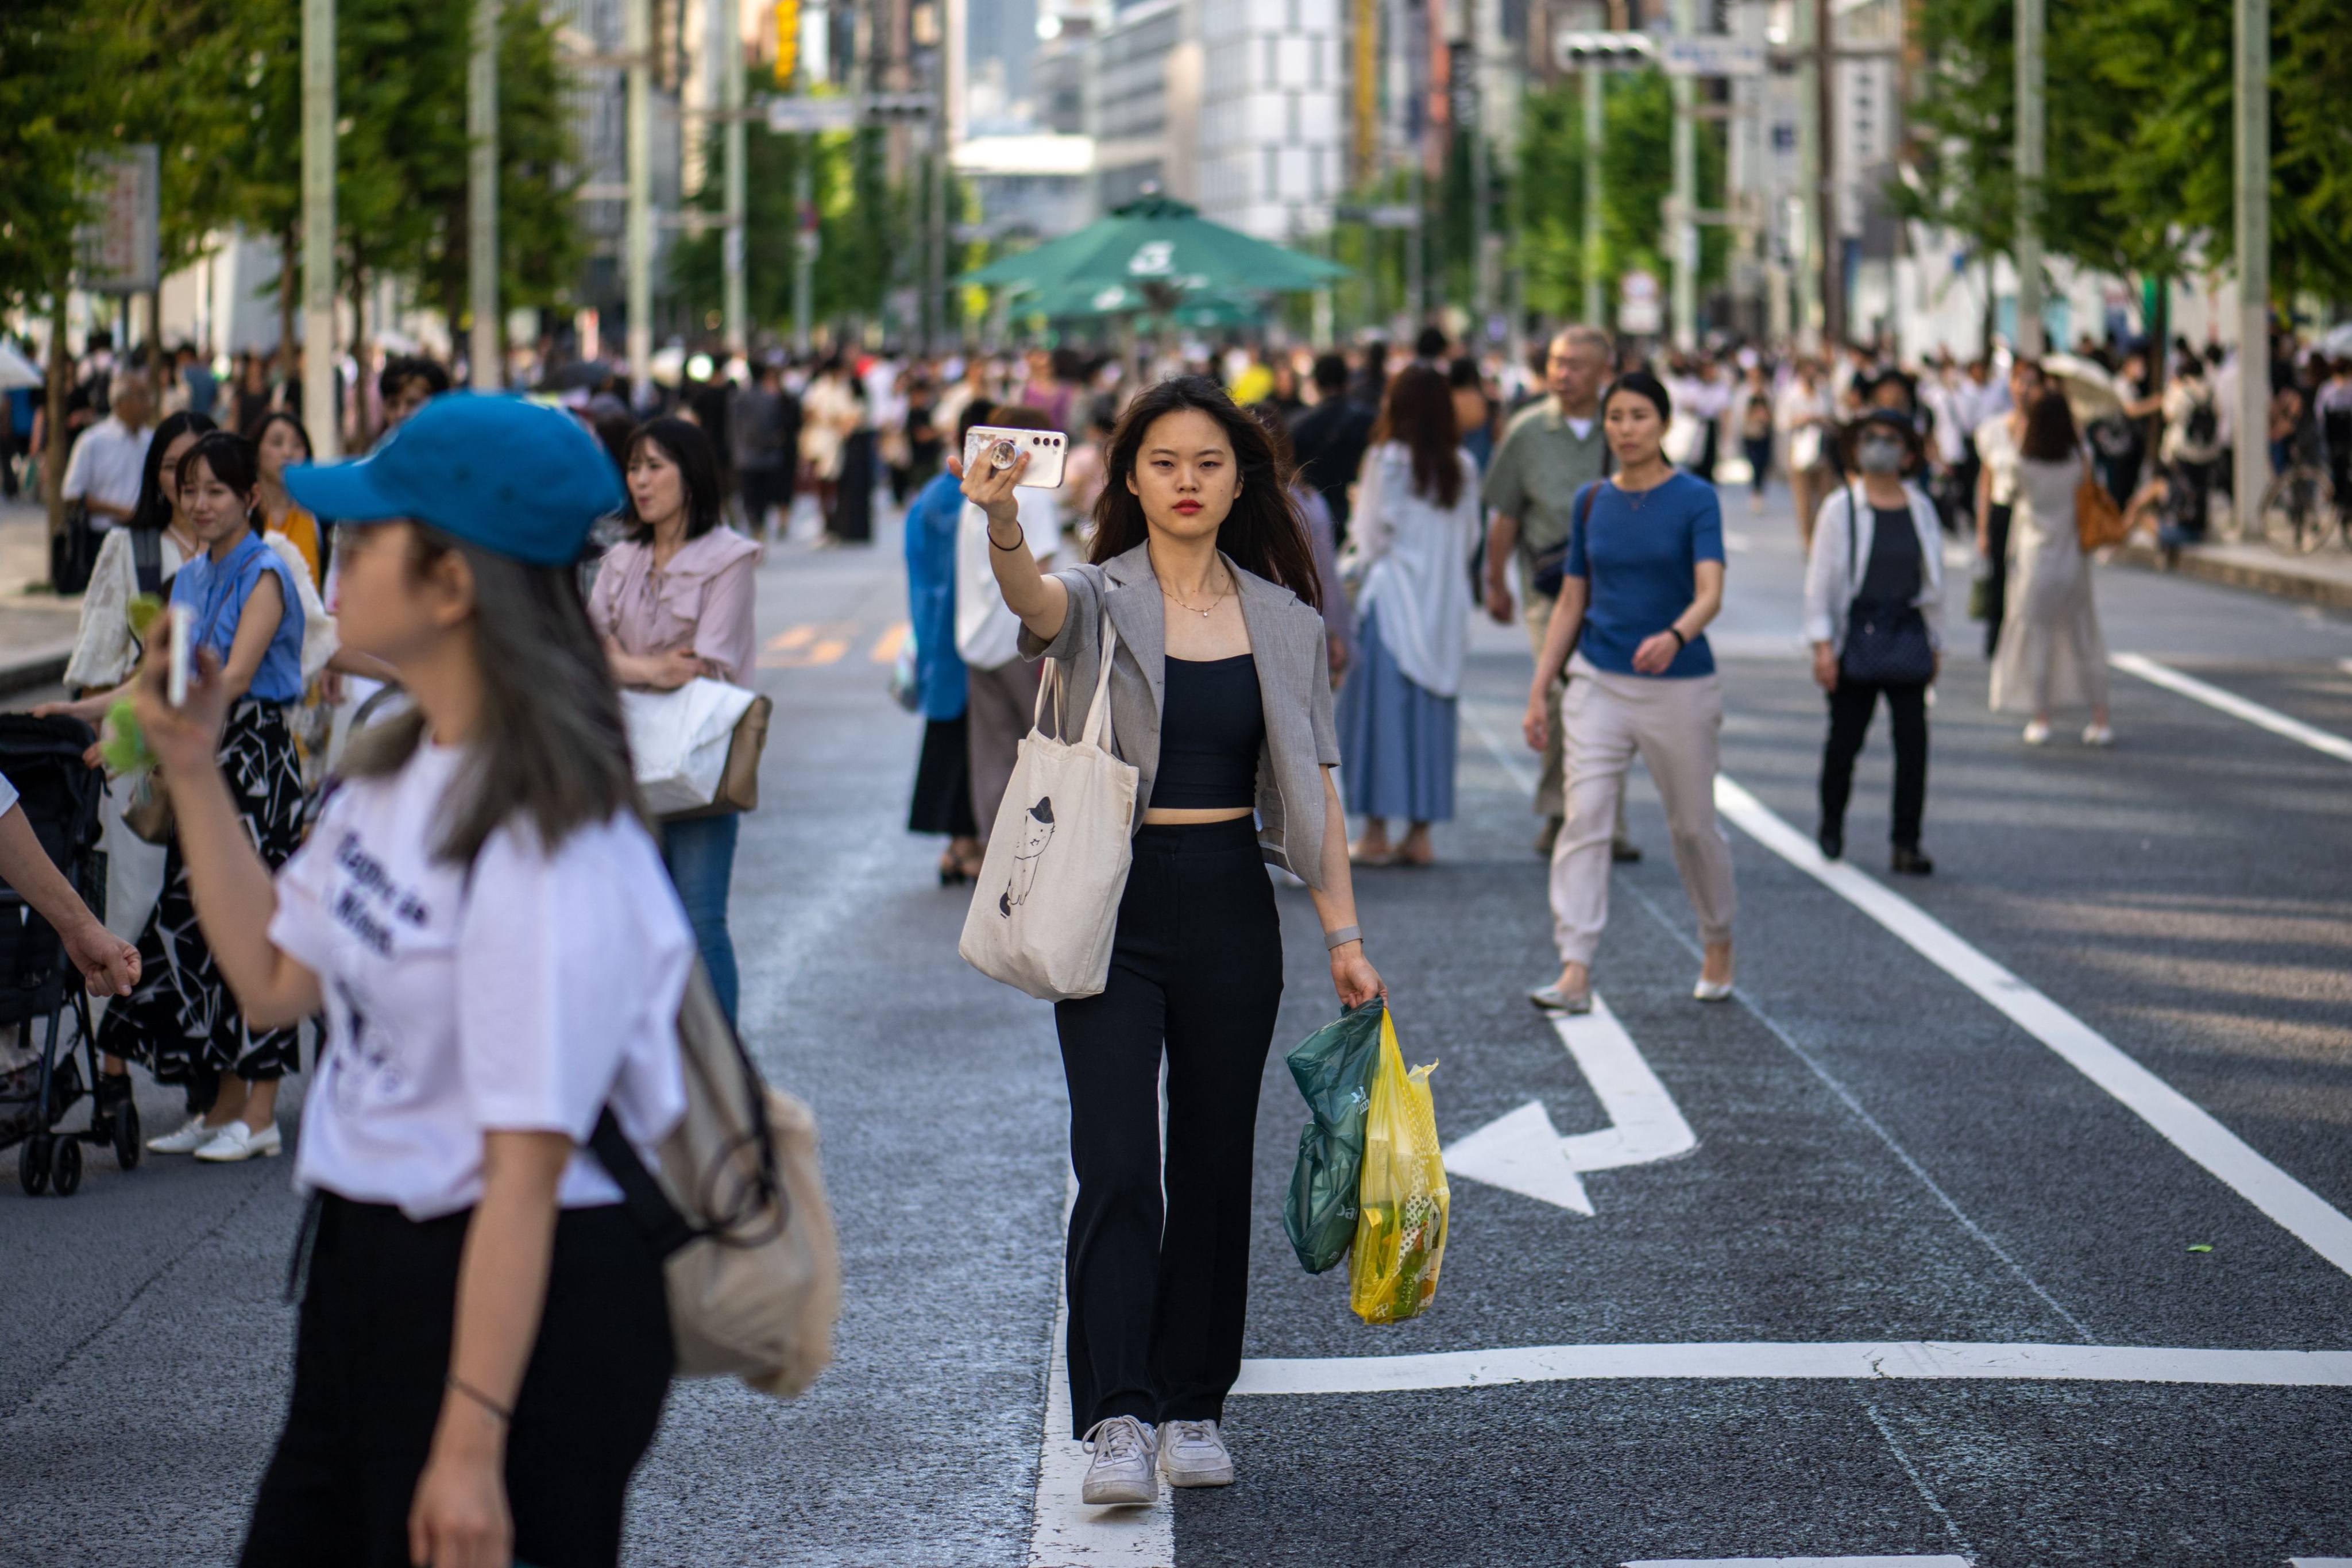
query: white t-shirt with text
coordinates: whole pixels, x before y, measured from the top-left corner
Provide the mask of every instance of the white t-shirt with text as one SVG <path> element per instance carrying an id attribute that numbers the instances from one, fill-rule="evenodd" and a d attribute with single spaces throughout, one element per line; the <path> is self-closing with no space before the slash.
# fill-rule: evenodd
<path id="1" fill-rule="evenodd" d="M 630 815 L 572 831 L 551 855 L 520 815 L 489 837 L 472 868 L 435 858 L 445 796 L 459 776 L 466 752 L 425 743 L 396 775 L 346 783 L 331 797 L 310 839 L 278 873 L 270 941 L 318 975 L 328 1013 L 327 1041 L 304 1109 L 296 1181 L 358 1202 L 394 1205 L 417 1221 L 466 1209 L 481 1196 L 483 1137 L 488 1131 L 557 1131 L 584 1143 L 606 1103 L 647 1163 L 686 1108 L 675 1020 L 696 948 L 650 833 Z M 621 1193 L 591 1154 L 575 1152 L 558 1189 L 564 1208 L 618 1203 Z"/>

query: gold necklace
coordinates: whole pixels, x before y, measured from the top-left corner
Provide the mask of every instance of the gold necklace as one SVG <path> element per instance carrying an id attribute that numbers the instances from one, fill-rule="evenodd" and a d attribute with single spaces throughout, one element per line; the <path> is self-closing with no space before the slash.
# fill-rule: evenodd
<path id="1" fill-rule="evenodd" d="M 1170 592 L 1164 584 L 1160 586 L 1164 598 L 1178 605 L 1189 612 L 1198 615 L 1205 620 L 1211 616 L 1218 604 L 1232 591 L 1230 582 L 1226 588 L 1219 592 L 1212 600 L 1210 606 L 1204 609 L 1199 608 Z"/>

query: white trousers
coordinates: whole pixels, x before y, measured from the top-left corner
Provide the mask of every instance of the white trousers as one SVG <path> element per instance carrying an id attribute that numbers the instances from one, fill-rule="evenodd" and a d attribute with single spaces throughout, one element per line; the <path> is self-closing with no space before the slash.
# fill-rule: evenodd
<path id="1" fill-rule="evenodd" d="M 1555 845 L 1549 881 L 1556 939 L 1563 962 L 1591 963 L 1608 915 L 1612 824 L 1622 810 L 1627 771 L 1639 754 L 1664 802 L 1675 862 L 1706 944 L 1729 941 L 1737 903 L 1729 847 L 1713 804 L 1723 705 L 1718 678 L 1662 679 L 1600 671 L 1579 654 L 1562 703 L 1566 749 L 1566 823 Z"/>

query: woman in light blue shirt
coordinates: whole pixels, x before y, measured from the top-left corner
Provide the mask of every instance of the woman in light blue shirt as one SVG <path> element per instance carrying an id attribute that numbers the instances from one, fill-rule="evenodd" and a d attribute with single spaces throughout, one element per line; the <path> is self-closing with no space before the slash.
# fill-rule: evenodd
<path id="1" fill-rule="evenodd" d="M 302 696 L 303 610 L 292 574 L 255 525 L 257 455 L 253 443 L 226 431 L 205 435 L 181 458 L 176 474 L 183 507 L 202 548 L 171 580 L 171 603 L 190 611 L 197 658 L 217 661 L 231 699 L 216 752 L 247 835 L 273 870 L 299 846 L 304 797 L 288 710 Z M 99 1033 L 103 1071 L 96 1098 L 101 1108 L 129 1097 L 128 1059 L 146 1065 L 159 1081 L 184 1085 L 192 1115 L 185 1126 L 147 1142 L 158 1153 L 192 1153 L 206 1163 L 231 1163 L 282 1152 L 273 1111 L 278 1081 L 299 1065 L 297 1028 L 255 1029 L 247 1023 L 199 931 L 184 863 L 176 839 L 167 847 L 163 889 L 138 940 L 142 980 L 130 996 L 110 1005 Z M 119 693 L 87 698 L 71 710 L 95 723 Z"/>

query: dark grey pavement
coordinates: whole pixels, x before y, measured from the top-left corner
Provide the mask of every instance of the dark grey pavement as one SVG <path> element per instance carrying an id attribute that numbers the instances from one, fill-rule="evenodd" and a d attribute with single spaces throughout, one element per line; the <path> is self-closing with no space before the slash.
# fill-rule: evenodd
<path id="1" fill-rule="evenodd" d="M 890 552 L 777 556 L 762 572 L 767 689 L 778 700 L 761 813 L 746 826 L 734 907 L 748 1031 L 769 1071 L 816 1106 L 848 1278 L 838 1363 L 803 1401 L 782 1405 L 726 1384 L 680 1384 L 635 1496 L 628 1561 L 652 1564 L 1546 1564 L 1878 1555 L 1962 1558 L 1990 1568 L 2213 1568 L 2352 1555 L 2352 1387 L 2150 1382 L 1651 1377 L 1235 1398 L 1229 1417 L 1243 1479 L 1228 1492 L 1184 1494 L 1145 1546 L 1033 1552 L 1065 1190 L 1064 1103 L 1048 1008 L 978 977 L 953 955 L 966 899 L 933 885 L 934 844 L 902 832 L 919 725 L 887 702 L 881 659 L 904 602 Z M 2262 1351 L 2352 1351 L 2352 1280 L 2043 1044 L 1805 870 L 1737 827 L 1740 999 L 1722 1008 L 1692 1004 L 1693 926 L 1645 782 L 1631 814 L 1647 859 L 1620 871 L 1597 983 L 1698 1145 L 1682 1159 L 1585 1174 L 1591 1216 L 1455 1176 L 1453 1236 L 1436 1305 L 1422 1321 L 1376 1331 L 1347 1313 L 1345 1279 L 1297 1269 L 1276 1210 L 1303 1112 L 1278 1057 L 1335 1009 L 1307 899 L 1281 891 L 1290 981 L 1263 1093 L 1249 1353 L 1258 1363 L 1551 1346 L 1914 1342 Z M 2020 745 L 2016 721 L 1983 711 L 1983 661 L 1960 648 L 1938 693 L 1927 839 L 1938 873 L 1896 890 L 2173 1087 L 2331 1206 L 2352 1210 L 2352 766 L 2118 671 L 2115 752 Z M 0 1176 L 0 1564 L 227 1563 L 282 1400 L 291 1315 L 278 1298 L 297 1209 L 281 1163 L 205 1170 L 158 1158 L 128 1175 L 100 1156 L 73 1201 L 26 1200 Z M 1520 994 L 1555 964 L 1516 727 L 1527 662 L 1517 631 L 1481 628 L 1465 689 L 1460 821 L 1439 830 L 1440 867 L 1362 875 L 1363 922 L 1412 1061 L 1433 1059 L 1440 1131 L 1451 1142 L 1537 1100 L 1563 1135 L 1608 1124 L 1597 1090 Z M 2097 582 L 2109 640 L 2339 736 L 2352 731 L 2352 618 L 2178 578 L 2110 569 Z M 1808 836 L 1823 710 L 1797 653 L 1793 530 L 1733 501 L 1732 604 L 1723 624 L 1726 774 Z M 1863 765 L 1846 835 L 1853 865 L 1879 877 L 1887 782 L 1883 727 Z M 171 1123 L 171 1096 L 147 1091 L 150 1121 Z"/>

